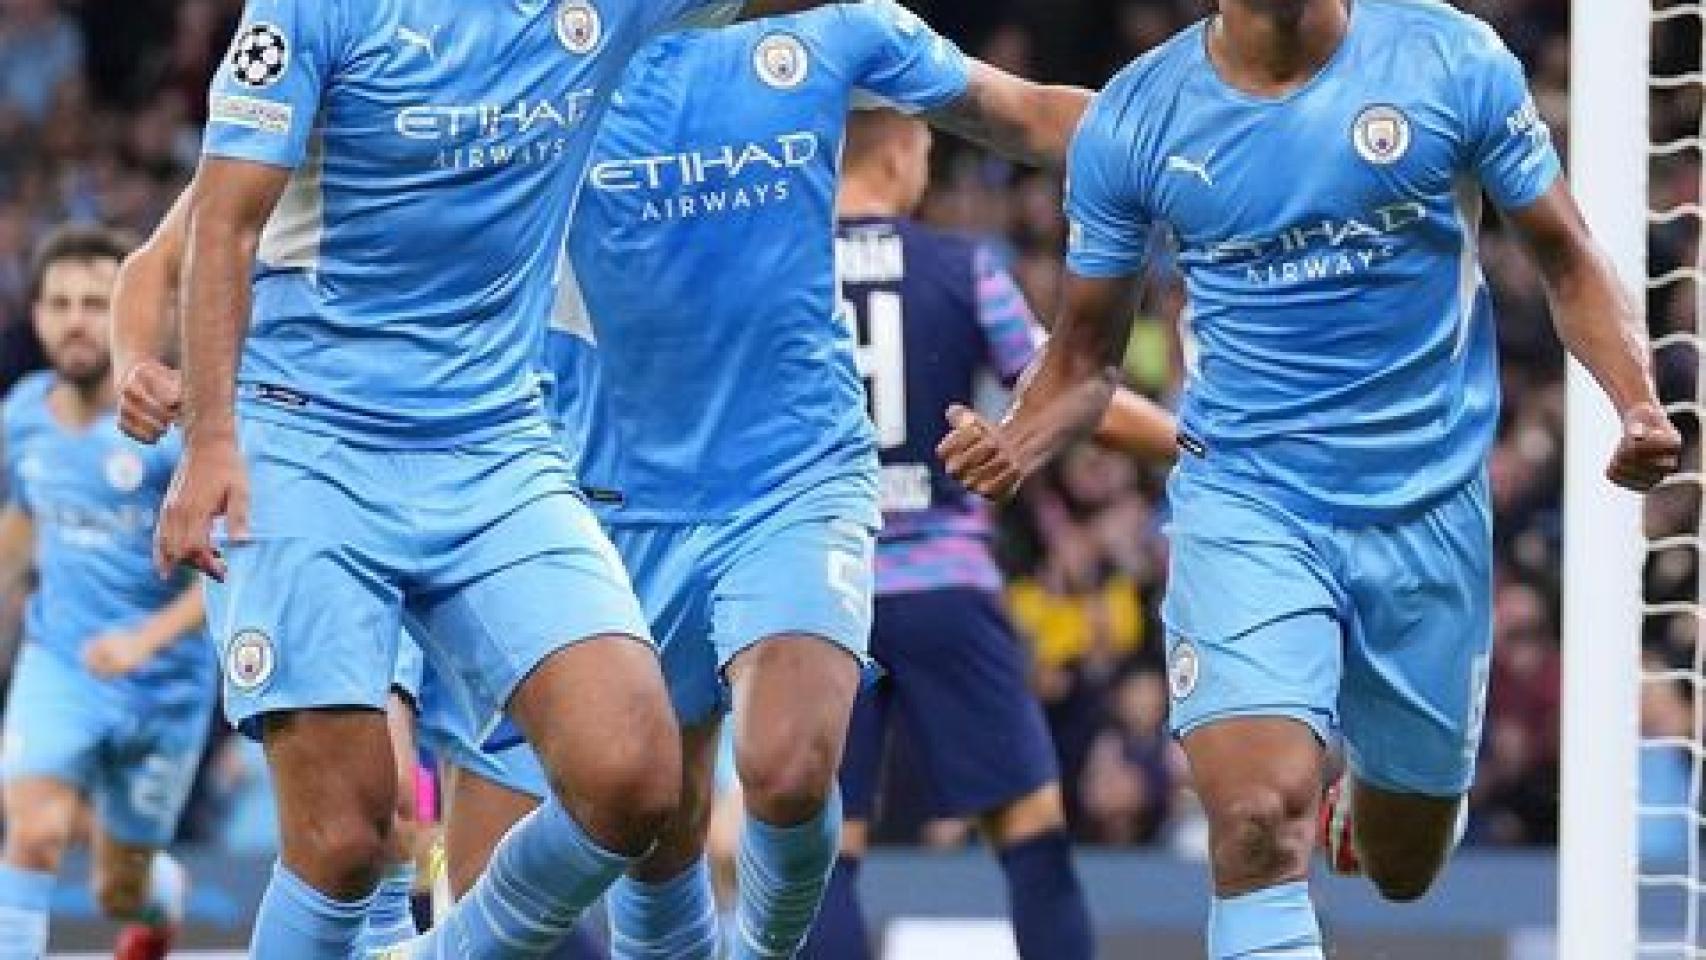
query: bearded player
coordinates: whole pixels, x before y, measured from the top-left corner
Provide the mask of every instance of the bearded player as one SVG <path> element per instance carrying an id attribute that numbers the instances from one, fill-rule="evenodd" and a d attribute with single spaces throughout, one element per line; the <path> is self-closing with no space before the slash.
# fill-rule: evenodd
<path id="1" fill-rule="evenodd" d="M 49 905 L 61 861 L 87 806 L 93 809 L 94 888 L 97 902 L 106 915 L 127 922 L 116 955 L 127 960 L 164 956 L 183 908 L 185 872 L 163 849 L 173 838 L 205 745 L 215 686 L 214 658 L 203 637 L 201 592 L 187 576 L 160 580 L 151 569 L 149 546 L 162 499 L 181 451 L 175 435 L 155 448 L 133 442 L 118 431 L 107 334 L 108 312 L 116 272 L 131 244 L 106 230 L 66 229 L 47 239 L 34 275 L 33 317 L 52 369 L 24 377 L 7 397 L 3 410 L 6 503 L 0 514 L 0 593 L 19 587 L 33 568 L 38 582 L 28 601 L 24 642 L 9 691 L 0 768 L 7 828 L 0 866 L 0 959 L 41 960 L 47 947 Z"/>

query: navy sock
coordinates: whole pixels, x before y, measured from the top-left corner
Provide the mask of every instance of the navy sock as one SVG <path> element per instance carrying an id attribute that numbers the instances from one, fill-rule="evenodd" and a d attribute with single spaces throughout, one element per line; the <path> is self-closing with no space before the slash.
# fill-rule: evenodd
<path id="1" fill-rule="evenodd" d="M 1088 960 L 1095 955 L 1093 931 L 1084 893 L 1074 866 L 1070 841 L 1063 830 L 1055 830 L 1002 849 L 998 857 L 1007 881 L 1012 919 L 1020 954 L 1026 960 Z"/>
<path id="2" fill-rule="evenodd" d="M 798 956 L 799 960 L 871 960 L 869 938 L 857 888 L 861 862 L 859 858 L 840 856 L 834 865 L 817 919 Z"/>

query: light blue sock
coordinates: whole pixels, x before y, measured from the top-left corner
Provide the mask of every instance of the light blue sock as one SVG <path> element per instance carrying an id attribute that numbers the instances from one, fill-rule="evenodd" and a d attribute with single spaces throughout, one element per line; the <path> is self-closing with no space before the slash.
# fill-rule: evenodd
<path id="1" fill-rule="evenodd" d="M 579 916 L 629 867 L 630 859 L 604 849 L 590 838 L 559 803 L 549 802 L 537 808 L 509 831 L 495 852 L 485 873 L 436 928 L 418 941 L 413 957 L 435 960 L 477 960 L 550 956 L 551 949 L 574 932 Z"/>
<path id="2" fill-rule="evenodd" d="M 718 927 L 709 868 L 703 857 L 679 876 L 659 884 L 644 883 L 625 876 L 616 882 L 607 895 L 611 933 L 611 953 L 613 960 L 713 960 L 718 954 Z"/>
<path id="3" fill-rule="evenodd" d="M 364 917 L 373 895 L 351 902 L 333 900 L 312 887 L 279 861 L 260 904 L 252 936 L 250 960 L 348 960 L 354 950 Z"/>
<path id="4" fill-rule="evenodd" d="M 48 937 L 49 911 L 56 880 L 55 875 L 0 865 L 0 960 L 40 960 L 45 956 Z"/>
<path id="5" fill-rule="evenodd" d="M 364 919 L 357 945 L 358 957 L 365 958 L 408 943 L 418 934 L 413 914 L 412 897 L 417 871 L 411 862 L 391 866 L 382 879 Z"/>
<path id="6" fill-rule="evenodd" d="M 137 920 L 146 925 L 156 927 L 171 927 L 181 923 L 184 917 L 188 883 L 186 872 L 179 862 L 164 851 L 157 851 L 152 859 L 147 896 Z"/>
<path id="7" fill-rule="evenodd" d="M 747 815 L 737 861 L 738 899 L 736 918 L 738 933 L 732 960 L 768 960 L 794 957 L 810 928 L 817 912 L 839 847 L 842 811 L 840 795 L 836 789 L 818 816 L 803 824 L 786 828 L 773 827 Z"/>
<path id="8" fill-rule="evenodd" d="M 1216 899 L 1212 909 L 1208 938 L 1209 960 L 1324 960 L 1322 940 L 1306 882 L 1297 881 L 1230 898 Z"/>

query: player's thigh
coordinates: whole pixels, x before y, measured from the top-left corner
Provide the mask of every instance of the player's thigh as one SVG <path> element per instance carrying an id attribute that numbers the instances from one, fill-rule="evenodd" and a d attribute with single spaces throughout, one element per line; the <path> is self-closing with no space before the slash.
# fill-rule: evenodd
<path id="1" fill-rule="evenodd" d="M 1491 521 L 1483 484 L 1475 483 L 1420 518 L 1405 524 L 1356 532 L 1347 539 L 1354 605 L 1340 706 L 1349 765 L 1359 779 L 1386 792 L 1452 801 L 1470 788 L 1483 723 L 1492 645 L 1492 562 Z"/>
<path id="2" fill-rule="evenodd" d="M 447 874 L 453 896 L 459 899 L 470 889 L 486 867 L 496 846 L 513 825 L 535 809 L 548 793 L 526 788 L 513 780 L 506 784 L 490 766 L 478 772 L 451 763 L 450 786 L 444 829 Z"/>
<path id="3" fill-rule="evenodd" d="M 212 703 L 204 699 L 178 699 L 139 706 L 124 731 L 110 738 L 102 755 L 90 793 L 100 831 L 114 843 L 133 848 L 160 848 L 171 843 L 193 787 L 210 730 Z"/>
<path id="4" fill-rule="evenodd" d="M 1218 894 L 1234 895 L 1306 875 L 1325 762 L 1325 743 L 1307 723 L 1284 715 L 1245 715 L 1225 718 L 1196 728 L 1181 740 L 1190 765 L 1193 785 L 1202 802 L 1209 825 L 1210 854 Z"/>
<path id="5" fill-rule="evenodd" d="M 0 736 L 0 779 L 7 784 L 46 780 L 69 786 L 74 792 L 87 790 L 93 784 L 101 748 L 120 720 L 120 711 L 111 694 L 90 679 L 81 666 L 35 644 L 26 644 L 18 654 L 4 714 L 4 729 Z"/>
<path id="6" fill-rule="evenodd" d="M 398 788 L 395 811 L 400 825 L 412 828 L 417 819 L 418 799 L 416 794 L 418 761 L 416 699 L 394 686 L 386 707 L 387 730 L 392 742 Z M 399 855 L 404 857 L 411 846 L 414 838 L 398 832 Z"/>
<path id="7" fill-rule="evenodd" d="M 925 770 L 934 795 L 934 816 L 967 817 L 992 813 L 1038 791 L 1059 779 L 1057 760 L 1044 717 L 1030 687 L 1028 657 L 997 596 L 977 589 L 948 589 L 900 595 L 879 600 L 877 626 L 903 724 Z"/>
<path id="8" fill-rule="evenodd" d="M 339 444 L 333 437 L 250 419 L 242 424 L 242 443 L 251 483 L 250 537 L 242 542 L 221 541 L 229 569 L 225 581 L 205 581 L 208 628 L 223 667 L 227 719 L 254 736 L 258 718 L 281 711 L 354 707 L 382 710 L 388 692 L 401 625 L 400 565 L 410 562 L 409 546 L 399 542 L 401 498 L 387 455 Z"/>
<path id="9" fill-rule="evenodd" d="M 659 653 L 661 666 L 678 722 L 687 730 L 711 722 L 727 709 L 727 699 L 711 634 L 711 586 L 716 572 L 709 567 L 706 549 L 715 528 L 702 524 L 615 523 L 609 527 L 610 536 L 629 574 Z"/>

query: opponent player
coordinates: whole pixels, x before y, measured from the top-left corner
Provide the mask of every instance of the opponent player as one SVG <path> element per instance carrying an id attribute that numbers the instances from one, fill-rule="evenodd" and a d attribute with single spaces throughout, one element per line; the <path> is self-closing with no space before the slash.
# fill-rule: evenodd
<path id="1" fill-rule="evenodd" d="M 1328 736 L 1337 728 L 1346 742 L 1355 852 L 1379 891 L 1397 901 L 1422 896 L 1447 859 L 1479 739 L 1491 633 L 1492 547 L 1485 469 L 1498 414 L 1492 306 L 1475 257 L 1480 193 L 1488 193 L 1540 267 L 1565 346 L 1593 372 L 1622 417 L 1625 432 L 1607 473 L 1619 485 L 1645 491 L 1677 466 L 1680 440 L 1656 401 L 1643 330 L 1579 215 L 1517 62 L 1487 25 L 1434 0 L 1223 0 L 1220 13 L 1134 63 L 1098 98 L 1073 147 L 1068 205 L 1072 238 L 1062 315 L 1037 371 L 1000 427 L 959 409 L 941 452 L 951 470 L 977 492 L 1004 497 L 1099 414 L 1130 325 L 1123 303 L 1152 226 L 1177 236 L 1200 351 L 1181 413 L 1182 462 L 1172 479 L 1172 573 L 1165 609 L 1176 727 L 1209 819 L 1216 898 L 1208 938 L 1211 958 L 1322 957 L 1321 939 L 1305 882 Z"/>
<path id="2" fill-rule="evenodd" d="M 190 204 L 185 286 L 184 455 L 156 541 L 162 567 L 185 562 L 208 574 L 211 618 L 225 668 L 228 717 L 264 738 L 279 797 L 283 854 L 256 923 L 253 955 L 262 960 L 348 956 L 385 858 L 396 782 L 382 708 L 404 616 L 421 624 L 437 669 L 474 690 L 486 711 L 506 707 L 539 750 L 558 796 L 516 829 L 487 876 L 501 908 L 453 913 L 446 932 L 461 957 L 526 954 L 557 938 L 632 858 L 649 849 L 679 798 L 680 768 L 673 718 L 639 609 L 614 554 L 579 498 L 545 417 L 533 369 L 573 193 L 607 95 L 633 50 L 652 34 L 692 16 L 729 15 L 737 5 L 709 0 L 524 0 L 471 6 L 446 0 L 389 0 L 373 3 L 252 0 L 211 93 L 204 156 Z"/>
<path id="3" fill-rule="evenodd" d="M 979 379 L 992 374 L 1011 387 L 1032 362 L 1043 336 L 1014 280 L 975 242 L 924 227 L 909 219 L 928 187 L 931 132 L 919 121 L 888 111 L 856 114 L 849 126 L 837 245 L 844 309 L 856 318 L 861 354 L 881 454 L 884 524 L 876 553 L 877 591 L 871 654 L 885 667 L 884 678 L 858 700 L 841 775 L 848 820 L 820 918 L 802 956 L 820 959 L 868 957 L 867 936 L 855 885 L 891 725 L 904 725 L 928 772 L 936 816 L 977 818 L 1008 879 L 1009 899 L 1021 957 L 1068 960 L 1093 956 L 1091 926 L 1071 857 L 1053 745 L 1028 682 L 1024 654 L 1000 601 L 1001 578 L 990 553 L 986 510 L 939 466 L 933 452 L 946 431 L 940 413 L 951 404 L 970 404 Z M 1100 439 L 1147 459 L 1171 462 L 1177 448 L 1171 415 L 1122 390 L 1098 432 Z"/>
<path id="4" fill-rule="evenodd" d="M 846 116 L 858 90 L 921 112 L 1011 154 L 1057 164 L 1089 96 L 1082 90 L 1034 86 L 967 58 L 900 6 L 874 0 L 715 31 L 691 31 L 662 38 L 640 55 L 606 121 L 571 233 L 572 263 L 585 306 L 570 299 L 550 348 L 564 386 L 586 385 L 587 339 L 596 338 L 602 388 L 589 395 L 563 390 L 565 434 L 591 420 L 581 477 L 638 585 L 686 736 L 687 800 L 659 849 L 611 891 L 615 952 L 622 957 L 708 958 L 716 948 L 715 914 L 702 853 L 717 727 L 732 705 L 735 761 L 748 809 L 740 855 L 735 957 L 792 957 L 809 927 L 837 846 L 841 814 L 834 780 L 869 638 L 878 467 L 850 332 L 836 304 L 833 234 L 835 191 Z"/>
<path id="5" fill-rule="evenodd" d="M 175 438 L 155 448 L 131 442 L 116 430 L 106 317 L 116 270 L 131 244 L 106 230 L 65 229 L 48 238 L 39 255 L 33 279 L 33 321 L 53 369 L 21 379 L 2 409 L 7 502 L 0 516 L 0 595 L 20 587 L 32 567 L 37 577 L 7 706 L 1 771 L 6 829 L 0 876 L 0 959 L 37 960 L 45 955 L 54 878 L 87 804 L 93 807 L 94 891 L 103 913 L 132 923 L 122 932 L 116 956 L 135 959 L 165 956 L 183 907 L 185 872 L 163 849 L 173 837 L 205 744 L 215 685 L 214 662 L 203 636 L 201 591 L 185 576 L 162 582 L 150 564 L 150 545 L 159 506 L 180 451 Z"/>

